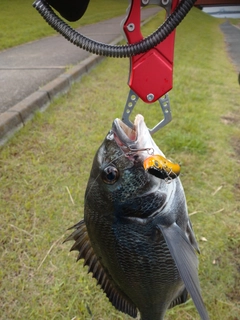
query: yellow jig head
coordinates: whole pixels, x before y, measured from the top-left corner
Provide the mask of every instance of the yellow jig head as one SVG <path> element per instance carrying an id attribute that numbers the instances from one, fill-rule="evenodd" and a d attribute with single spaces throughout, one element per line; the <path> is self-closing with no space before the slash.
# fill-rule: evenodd
<path id="1" fill-rule="evenodd" d="M 167 181 L 174 179 L 179 176 L 180 172 L 180 167 L 179 165 L 172 162 L 164 157 L 160 155 L 153 155 L 144 160 L 143 165 L 145 170 L 149 172 L 151 174 L 161 179 L 163 179 Z"/>

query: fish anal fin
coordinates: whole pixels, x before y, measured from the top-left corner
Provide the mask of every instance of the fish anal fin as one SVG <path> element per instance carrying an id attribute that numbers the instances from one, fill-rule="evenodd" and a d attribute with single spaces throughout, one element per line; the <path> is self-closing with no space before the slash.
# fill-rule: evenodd
<path id="1" fill-rule="evenodd" d="M 84 259 L 84 266 L 86 265 L 89 267 L 88 272 L 91 272 L 93 277 L 97 280 L 97 284 L 99 284 L 101 288 L 105 293 L 112 304 L 116 309 L 131 316 L 131 317 L 136 318 L 137 314 L 137 309 L 130 299 L 127 297 L 115 283 L 111 277 L 108 272 L 102 265 L 100 261 L 94 252 L 88 234 L 84 219 L 69 229 L 76 229 L 67 238 L 64 242 L 74 240 L 75 242 L 70 250 L 74 250 L 79 251 L 77 261 L 80 259 Z"/>
<path id="2" fill-rule="evenodd" d="M 178 269 L 180 275 L 183 281 L 188 292 L 189 292 L 202 320 L 209 320 L 209 317 L 203 302 L 200 291 L 200 286 L 198 276 L 198 260 L 194 249 L 192 245 L 184 232 L 175 222 L 169 226 L 165 226 L 158 224 L 157 227 L 162 233 L 169 249 L 172 257 L 174 260 Z"/>

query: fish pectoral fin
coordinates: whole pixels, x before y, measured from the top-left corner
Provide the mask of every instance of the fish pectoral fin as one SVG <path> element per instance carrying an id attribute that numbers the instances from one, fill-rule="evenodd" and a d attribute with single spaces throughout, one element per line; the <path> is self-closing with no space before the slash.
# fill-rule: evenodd
<path id="1" fill-rule="evenodd" d="M 200 315 L 202 320 L 209 320 L 209 317 L 203 302 L 200 291 L 200 286 L 198 276 L 198 260 L 195 252 L 193 247 L 189 241 L 187 237 L 180 227 L 175 223 L 167 227 L 158 224 L 157 227 L 162 233 L 172 256 L 175 262 L 178 269 L 180 275 L 185 285 L 187 290 L 191 296 L 194 303 Z"/>
<path id="2" fill-rule="evenodd" d="M 89 267 L 88 272 L 92 272 L 93 277 L 97 280 L 97 284 L 101 285 L 101 288 L 106 294 L 109 300 L 115 308 L 122 312 L 123 312 L 136 319 L 137 313 L 137 308 L 133 303 L 121 290 L 115 283 L 109 274 L 104 268 L 100 262 L 93 249 L 89 238 L 86 226 L 84 220 L 82 220 L 70 229 L 75 229 L 66 239 L 64 242 L 74 240 L 75 242 L 69 251 L 75 250 L 79 252 L 77 260 L 84 259 L 84 266 L 86 265 Z"/>

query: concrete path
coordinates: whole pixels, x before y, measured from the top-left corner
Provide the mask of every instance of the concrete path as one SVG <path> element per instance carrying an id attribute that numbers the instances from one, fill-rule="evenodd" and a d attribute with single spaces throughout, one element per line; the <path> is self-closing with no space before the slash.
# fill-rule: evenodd
<path id="1" fill-rule="evenodd" d="M 236 65 L 238 72 L 240 72 L 240 28 L 234 26 L 228 22 L 224 22 L 220 27 L 220 28 L 224 35 L 227 46 L 227 50 L 229 54 L 230 57 L 235 65 Z"/>
<path id="2" fill-rule="evenodd" d="M 4 144 L 11 135 L 25 124 L 33 115 L 36 110 L 44 109 L 56 95 L 67 91 L 70 87 L 71 83 L 77 80 L 103 58 L 92 54 L 91 54 L 73 45 L 60 35 L 56 35 L 6 50 L 0 52 L 0 145 Z M 103 43 L 118 43 L 122 38 L 122 33 L 120 24 L 124 17 L 123 16 L 83 27 L 77 30 L 82 34 Z M 142 21 L 145 21 L 156 14 L 160 9 L 160 7 L 153 7 L 142 10 Z"/>

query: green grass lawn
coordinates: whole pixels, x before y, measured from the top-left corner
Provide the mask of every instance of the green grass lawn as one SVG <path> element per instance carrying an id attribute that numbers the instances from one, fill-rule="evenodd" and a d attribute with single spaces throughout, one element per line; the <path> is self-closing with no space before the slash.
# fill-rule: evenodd
<path id="1" fill-rule="evenodd" d="M 35 0 L 0 0 L 0 50 L 1 50 L 31 41 L 47 36 L 51 35 L 56 33 L 43 19 L 37 11 L 37 10 L 33 8 L 32 4 Z M 88 8 L 83 18 L 78 21 L 73 23 L 69 23 L 72 27 L 76 28 L 83 25 L 90 24 L 124 14 L 128 5 L 128 0 L 120 0 L 122 1 L 114 0 L 91 0 Z"/>
<path id="2" fill-rule="evenodd" d="M 128 91 L 126 83 L 128 76 L 128 59 L 106 59 L 80 82 L 74 85 L 69 93 L 55 100 L 43 115 L 38 113 L 33 121 L 28 124 L 1 148 L 0 161 L 1 258 L 0 280 L 1 284 L 0 303 L 0 319 L 27 319 L 130 320 L 130 318 L 114 309 L 83 266 L 81 261 L 75 264 L 76 253 L 69 253 L 70 243 L 62 244 L 67 229 L 83 217 L 83 203 L 84 193 L 93 157 L 115 117 L 121 117 Z M 181 178 L 185 191 L 192 222 L 201 250 L 199 271 L 203 297 L 212 320 L 240 320 L 239 288 L 240 242 L 239 209 L 240 193 L 239 177 L 240 137 L 240 90 L 235 69 L 227 55 L 223 36 L 219 28 L 221 21 L 193 9 L 177 30 L 174 75 L 174 87 L 170 94 L 173 122 L 154 135 L 155 141 L 168 157 L 182 165 Z M 169 310 L 166 320 L 193 320 L 200 319 L 191 300 L 185 305 Z M 162 116 L 158 105 L 151 106 L 138 102 L 135 112 L 144 114 L 150 127 Z M 162 13 L 145 26 L 144 32 L 148 33 L 159 26 Z"/>

